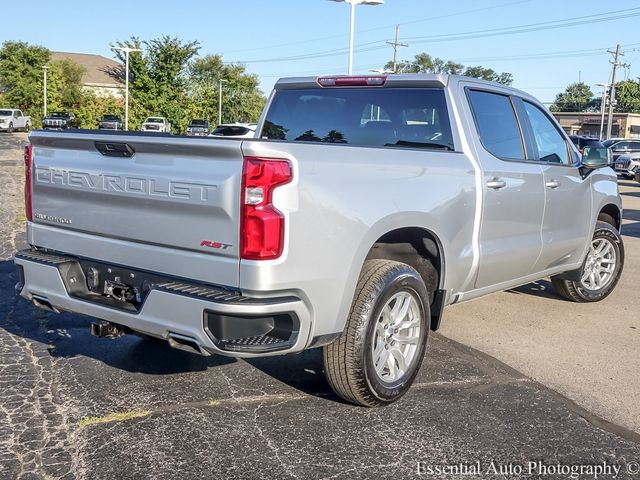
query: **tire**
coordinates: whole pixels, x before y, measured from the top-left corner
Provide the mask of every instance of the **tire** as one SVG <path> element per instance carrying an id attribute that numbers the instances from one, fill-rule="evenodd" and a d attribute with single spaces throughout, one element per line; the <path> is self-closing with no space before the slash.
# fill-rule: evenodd
<path id="1" fill-rule="evenodd" d="M 10 123 L 7 130 L 8 133 L 13 133 L 14 130 L 13 123 Z"/>
<path id="2" fill-rule="evenodd" d="M 569 280 L 556 277 L 552 277 L 552 282 L 559 295 L 574 302 L 584 303 L 601 301 L 605 298 L 615 289 L 624 267 L 624 247 L 622 239 L 617 229 L 609 223 L 598 220 L 589 252 L 580 271 L 581 280 Z M 613 272 L 601 272 L 605 265 L 609 265 L 608 270 L 613 263 Z M 589 271 L 593 272 L 593 276 L 587 276 Z M 591 265 L 595 266 L 596 270 L 592 270 Z M 597 285 L 598 279 L 602 285 Z M 592 254 L 596 253 L 595 260 Z M 602 249 L 598 252 L 601 245 Z"/>
<path id="3" fill-rule="evenodd" d="M 386 260 L 367 260 L 364 265 L 357 285 L 354 299 L 344 331 L 334 342 L 324 347 L 323 356 L 325 375 L 335 393 L 348 402 L 367 407 L 375 407 L 387 405 L 398 400 L 408 391 L 420 368 L 426 347 L 430 323 L 429 295 L 424 282 L 417 271 L 404 263 Z M 388 329 L 390 325 L 410 322 L 408 326 L 398 329 Z M 403 372 L 397 355 L 401 355 L 406 364 Z M 394 307 L 399 309 L 393 322 Z M 374 356 L 378 358 L 379 372 L 377 370 Z"/>
<path id="4" fill-rule="evenodd" d="M 31 127 L 30 123 L 26 123 L 25 126 L 24 131 L 28 133 L 29 132 L 31 131 Z"/>

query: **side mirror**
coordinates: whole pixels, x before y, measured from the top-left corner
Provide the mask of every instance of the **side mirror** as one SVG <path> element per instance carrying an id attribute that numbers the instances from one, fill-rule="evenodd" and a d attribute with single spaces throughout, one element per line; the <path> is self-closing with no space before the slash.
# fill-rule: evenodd
<path id="1" fill-rule="evenodd" d="M 609 149 L 602 147 L 590 147 L 588 146 L 584 148 L 582 158 L 582 166 L 591 169 L 602 168 L 611 165 L 611 159 Z"/>

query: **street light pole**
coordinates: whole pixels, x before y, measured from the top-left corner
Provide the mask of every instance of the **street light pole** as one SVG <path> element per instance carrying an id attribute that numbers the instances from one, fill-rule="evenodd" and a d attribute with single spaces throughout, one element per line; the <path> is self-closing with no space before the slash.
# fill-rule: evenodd
<path id="1" fill-rule="evenodd" d="M 43 103 L 43 118 L 47 116 L 47 72 L 49 68 L 48 66 L 44 66 L 42 67 L 43 71 Z"/>
<path id="2" fill-rule="evenodd" d="M 605 84 L 595 84 L 603 88 L 601 104 L 601 116 L 600 127 L 599 140 L 603 142 L 604 130 L 605 108 L 607 96 L 609 85 Z"/>
<path id="3" fill-rule="evenodd" d="M 219 103 L 218 108 L 219 106 L 218 117 L 218 125 L 222 125 L 222 93 L 223 85 L 224 83 L 228 83 L 228 80 L 223 79 L 219 79 Z"/>
<path id="4" fill-rule="evenodd" d="M 125 130 L 128 130 L 128 123 L 129 101 L 129 54 L 132 52 L 140 52 L 143 50 L 134 48 L 126 47 L 114 47 L 115 50 L 119 50 L 125 53 Z"/>
<path id="5" fill-rule="evenodd" d="M 355 21 L 356 5 L 380 5 L 384 3 L 384 0 L 331 0 L 333 1 L 342 3 L 346 3 L 350 4 L 350 23 L 349 46 L 348 73 L 349 75 L 353 75 L 353 55 L 354 45 L 355 25 Z"/>

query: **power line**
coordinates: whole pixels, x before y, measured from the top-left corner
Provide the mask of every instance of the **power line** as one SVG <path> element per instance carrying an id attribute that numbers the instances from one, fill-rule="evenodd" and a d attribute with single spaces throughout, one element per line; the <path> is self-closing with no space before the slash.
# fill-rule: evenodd
<path id="1" fill-rule="evenodd" d="M 640 7 L 620 10 L 578 17 L 574 17 L 558 20 L 491 29 L 430 36 L 409 37 L 407 40 L 418 43 L 473 39 L 485 37 L 513 34 L 552 29 L 563 28 L 580 25 L 610 21 L 632 17 L 640 16 Z"/>
<path id="2" fill-rule="evenodd" d="M 481 30 L 423 37 L 410 37 L 405 39 L 414 43 L 431 43 L 480 38 L 485 37 L 505 35 L 553 29 L 610 21 L 640 16 L 640 7 L 626 9 L 584 16 L 575 17 L 558 20 L 493 29 Z M 345 53 L 348 49 L 340 48 L 297 55 L 263 59 L 248 60 L 233 62 L 246 64 L 255 63 L 262 63 L 285 62 L 315 59 L 334 56 Z M 384 39 L 361 44 L 354 50 L 358 52 L 367 52 L 387 48 Z"/>
<path id="3" fill-rule="evenodd" d="M 508 2 L 496 5 L 477 8 L 446 14 L 428 17 L 401 23 L 401 25 L 407 25 L 427 22 L 435 20 L 485 11 L 500 8 L 512 6 L 533 1 L 534 0 L 520 0 L 516 1 Z M 319 37 L 302 41 L 290 42 L 266 46 L 226 51 L 225 54 L 265 50 L 290 46 L 295 46 L 317 42 L 326 40 L 346 37 L 349 34 L 334 35 Z M 394 25 L 384 25 L 386 26 L 375 27 L 355 31 L 359 34 L 375 31 L 386 30 Z"/>

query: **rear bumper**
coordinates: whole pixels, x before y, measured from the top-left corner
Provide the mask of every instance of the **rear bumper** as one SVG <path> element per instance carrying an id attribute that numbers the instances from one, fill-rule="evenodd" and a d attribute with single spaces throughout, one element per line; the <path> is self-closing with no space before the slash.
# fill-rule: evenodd
<path id="1" fill-rule="evenodd" d="M 153 285 L 137 312 L 105 305 L 70 293 L 69 278 L 62 278 L 70 271 L 69 267 L 75 260 L 71 257 L 63 256 L 31 250 L 18 252 L 14 260 L 19 270 L 20 282 L 15 289 L 23 297 L 39 306 L 49 306 L 55 311 L 70 311 L 109 321 L 141 333 L 170 340 L 176 339 L 196 344 L 201 354 L 219 354 L 236 357 L 254 357 L 275 355 L 301 351 L 308 345 L 311 328 L 311 318 L 309 310 L 303 301 L 296 297 L 256 298 L 246 297 L 239 294 L 193 283 L 170 282 Z M 260 333 L 271 326 L 275 336 Z M 287 338 L 287 328 L 290 334 Z"/>

